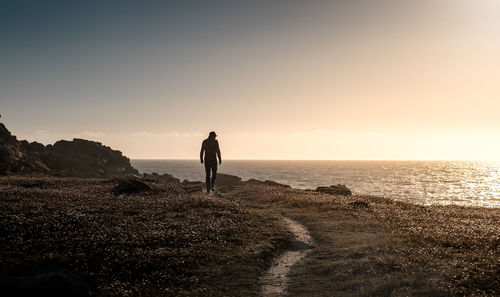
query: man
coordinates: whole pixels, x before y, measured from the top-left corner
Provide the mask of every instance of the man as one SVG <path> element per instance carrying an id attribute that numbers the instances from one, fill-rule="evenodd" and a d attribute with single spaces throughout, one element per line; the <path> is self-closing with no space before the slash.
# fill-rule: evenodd
<path id="1" fill-rule="evenodd" d="M 215 138 L 218 136 L 213 131 L 209 133 L 209 137 L 203 141 L 200 153 L 200 160 L 202 164 L 205 162 L 206 181 L 206 185 L 207 193 L 210 193 L 210 190 L 215 191 L 214 187 L 216 178 L 217 170 L 217 157 L 219 165 L 222 163 L 220 150 L 218 142 Z M 210 177 L 211 172 L 212 176 Z"/>

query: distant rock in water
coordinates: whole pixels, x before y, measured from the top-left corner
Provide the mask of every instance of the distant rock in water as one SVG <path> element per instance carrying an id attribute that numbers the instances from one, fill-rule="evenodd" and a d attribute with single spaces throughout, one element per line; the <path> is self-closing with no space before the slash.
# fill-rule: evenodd
<path id="1" fill-rule="evenodd" d="M 135 194 L 151 190 L 151 189 L 148 185 L 143 182 L 139 180 L 133 179 L 123 181 L 119 182 L 119 184 L 114 187 L 113 192 L 115 195 L 126 194 Z"/>
<path id="2" fill-rule="evenodd" d="M 332 185 L 329 187 L 324 186 L 322 187 L 317 187 L 315 191 L 332 195 L 341 195 L 348 196 L 352 195 L 352 192 L 344 185 L 339 184 L 337 185 Z"/>
<path id="3" fill-rule="evenodd" d="M 137 174 L 139 174 L 137 170 L 131 166 L 129 158 L 123 156 L 120 151 L 114 150 L 97 142 L 81 139 L 73 139 L 73 141 L 60 140 L 53 145 L 44 145 L 36 142 L 18 141 L 16 137 L 10 133 L 4 125 L 0 122 L 0 174 L 6 175 L 12 174 L 39 173 L 64 176 L 91 177 L 104 177 Z"/>

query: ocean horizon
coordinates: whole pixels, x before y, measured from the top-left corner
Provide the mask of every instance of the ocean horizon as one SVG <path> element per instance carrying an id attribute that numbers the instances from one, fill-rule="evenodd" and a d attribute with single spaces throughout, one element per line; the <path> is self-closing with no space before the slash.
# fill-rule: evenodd
<path id="1" fill-rule="evenodd" d="M 377 160 L 235 160 L 227 159 L 219 166 L 218 173 L 232 174 L 240 177 L 244 180 L 252 179 L 271 180 L 299 189 L 314 189 L 319 186 L 328 186 L 334 184 L 345 184 L 355 195 L 370 195 L 389 198 L 397 200 L 426 205 L 438 204 L 443 205 L 453 204 L 467 206 L 500 207 L 500 162 L 492 161 L 429 161 L 417 160 L 405 161 L 389 160 L 385 161 Z M 168 173 L 181 180 L 204 181 L 204 168 L 198 159 L 132 159 L 131 164 L 142 173 Z"/>

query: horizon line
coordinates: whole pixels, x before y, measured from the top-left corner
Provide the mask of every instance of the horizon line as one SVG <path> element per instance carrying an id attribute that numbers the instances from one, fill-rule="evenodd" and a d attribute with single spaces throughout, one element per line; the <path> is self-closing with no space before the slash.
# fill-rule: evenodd
<path id="1" fill-rule="evenodd" d="M 227 159 L 223 159 L 223 161 L 409 161 L 425 161 L 448 162 L 500 162 L 500 160 L 458 160 L 436 159 L 251 159 L 253 158 L 247 159 L 229 158 Z M 131 160 L 141 160 L 148 161 L 146 160 L 155 161 L 167 160 L 184 161 L 197 161 L 200 159 L 192 158 L 128 158 Z"/>

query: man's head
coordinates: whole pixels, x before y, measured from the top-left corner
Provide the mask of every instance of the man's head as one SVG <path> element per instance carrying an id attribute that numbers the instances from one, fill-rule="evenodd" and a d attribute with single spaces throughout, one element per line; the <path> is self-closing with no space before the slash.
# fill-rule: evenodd
<path id="1" fill-rule="evenodd" d="M 217 136 L 215 132 L 213 131 L 209 133 L 209 138 L 215 138 Z"/>

